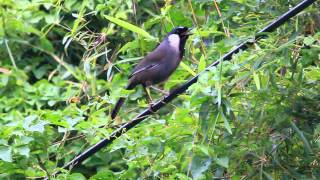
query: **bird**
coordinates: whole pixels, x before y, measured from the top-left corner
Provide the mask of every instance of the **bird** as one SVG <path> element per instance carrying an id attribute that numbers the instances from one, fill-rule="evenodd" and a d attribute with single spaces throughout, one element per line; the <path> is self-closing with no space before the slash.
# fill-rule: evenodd
<path id="1" fill-rule="evenodd" d="M 134 89 L 137 85 L 141 85 L 145 91 L 147 95 L 148 101 L 152 103 L 152 99 L 150 94 L 149 87 L 153 85 L 161 83 L 167 80 L 172 73 L 176 70 L 184 54 L 185 49 L 184 48 L 187 40 L 191 33 L 192 28 L 184 27 L 185 26 L 180 26 L 175 28 L 167 34 L 160 44 L 152 51 L 145 56 L 134 68 L 129 76 L 128 84 L 125 89 L 130 90 Z M 126 98 L 121 96 L 116 103 L 112 111 L 111 116 L 112 121 L 117 115 Z"/>

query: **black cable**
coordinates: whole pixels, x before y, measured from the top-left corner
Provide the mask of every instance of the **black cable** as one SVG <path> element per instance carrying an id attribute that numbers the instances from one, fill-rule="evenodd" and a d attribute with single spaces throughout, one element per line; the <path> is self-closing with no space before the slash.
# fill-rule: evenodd
<path id="1" fill-rule="evenodd" d="M 162 100 L 160 100 L 153 105 L 151 109 L 147 109 L 142 112 L 132 120 L 122 126 L 113 132 L 109 137 L 102 140 L 86 150 L 82 153 L 66 164 L 62 169 L 71 170 L 75 166 L 79 164 L 104 147 L 111 143 L 120 136 L 124 133 L 132 128 L 138 124 L 151 114 L 155 112 L 177 97 L 179 94 L 183 93 L 193 84 L 197 81 L 199 76 L 205 71 L 209 70 L 210 67 L 217 66 L 221 61 L 230 60 L 232 57 L 232 55 L 237 53 L 241 50 L 247 49 L 249 44 L 251 44 L 261 38 L 264 37 L 264 33 L 271 32 L 283 24 L 288 20 L 309 6 L 317 0 L 305 0 L 300 3 L 272 22 L 264 28 L 258 32 L 253 41 L 248 40 L 242 43 L 230 51 L 218 60 L 211 64 L 204 70 L 178 88 L 172 91 L 168 96 L 164 96 Z M 58 171 L 54 175 L 59 173 L 62 171 Z"/>

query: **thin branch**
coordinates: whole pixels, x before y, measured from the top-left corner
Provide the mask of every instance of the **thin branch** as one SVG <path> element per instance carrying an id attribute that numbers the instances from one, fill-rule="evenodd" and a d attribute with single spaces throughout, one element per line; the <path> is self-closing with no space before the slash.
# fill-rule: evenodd
<path id="1" fill-rule="evenodd" d="M 4 42 L 6 46 L 7 51 L 9 55 L 10 61 L 11 59 L 12 65 L 13 65 L 16 70 L 17 68 L 14 57 L 13 56 L 10 48 L 8 44 L 8 40 L 6 39 L 4 39 Z"/>
<path id="2" fill-rule="evenodd" d="M 192 13 L 193 21 L 195 24 L 197 28 L 197 32 L 198 30 L 198 24 L 194 10 L 192 4 L 191 0 L 188 0 L 188 3 L 190 7 Z M 201 51 L 205 58 L 207 58 L 207 54 L 205 48 L 204 42 L 202 37 L 200 37 L 200 47 Z"/>
<path id="3" fill-rule="evenodd" d="M 222 25 L 225 33 L 227 37 L 230 37 L 230 34 L 229 29 L 228 29 L 225 27 L 221 12 L 220 11 L 219 7 L 216 1 L 217 0 L 213 0 L 214 4 L 219 16 L 221 19 Z"/>

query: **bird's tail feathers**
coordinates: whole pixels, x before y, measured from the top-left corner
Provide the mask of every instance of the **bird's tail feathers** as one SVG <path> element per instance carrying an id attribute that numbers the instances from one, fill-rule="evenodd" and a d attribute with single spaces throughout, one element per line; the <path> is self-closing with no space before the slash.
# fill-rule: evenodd
<path id="1" fill-rule="evenodd" d="M 114 119 L 117 115 L 121 107 L 125 101 L 126 98 L 122 97 L 117 101 L 117 102 L 111 114 L 111 118 Z"/>
<path id="2" fill-rule="evenodd" d="M 115 106 L 113 110 L 112 109 L 111 118 L 114 119 L 116 117 L 121 107 L 124 103 L 126 98 L 124 97 L 120 97 Z M 132 90 L 136 85 L 135 83 L 131 83 L 135 81 L 132 81 L 130 78 L 128 85 L 126 86 L 126 90 Z"/>

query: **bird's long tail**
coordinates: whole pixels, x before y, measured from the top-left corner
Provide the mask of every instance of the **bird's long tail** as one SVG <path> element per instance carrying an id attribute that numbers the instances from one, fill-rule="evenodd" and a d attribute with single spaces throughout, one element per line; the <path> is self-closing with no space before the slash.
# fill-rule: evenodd
<path id="1" fill-rule="evenodd" d="M 122 97 L 117 101 L 117 102 L 113 110 L 112 109 L 111 118 L 114 119 L 116 117 L 121 107 L 125 101 L 126 98 Z"/>
<path id="2" fill-rule="evenodd" d="M 113 110 L 112 111 L 111 116 L 112 120 L 116 117 L 121 107 L 124 103 L 126 98 L 124 97 L 120 97 L 116 104 L 115 105 Z M 129 79 L 129 82 L 126 88 L 126 90 L 131 90 L 138 84 L 132 82 L 136 82 L 131 80 L 133 79 Z"/>

